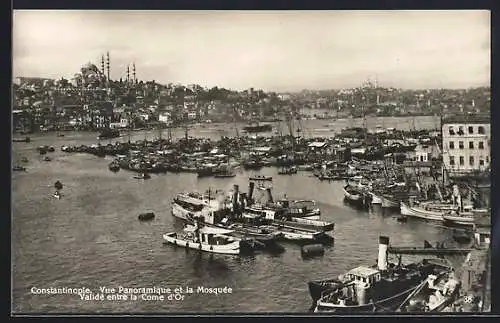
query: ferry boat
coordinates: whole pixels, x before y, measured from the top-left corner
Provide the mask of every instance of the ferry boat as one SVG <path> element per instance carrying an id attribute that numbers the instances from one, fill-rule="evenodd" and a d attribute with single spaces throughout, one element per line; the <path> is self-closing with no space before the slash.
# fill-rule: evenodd
<path id="1" fill-rule="evenodd" d="M 314 312 L 331 312 L 348 313 L 373 312 L 378 310 L 393 311 L 432 274 L 438 274 L 451 271 L 450 267 L 441 261 L 425 260 L 419 263 L 414 263 L 407 265 L 399 264 L 390 264 L 387 260 L 387 251 L 390 238 L 382 236 L 379 239 L 379 252 L 377 266 L 359 266 L 349 271 L 335 280 L 315 281 L 309 282 L 309 290 L 314 302 Z"/>
<path id="2" fill-rule="evenodd" d="M 193 249 L 211 253 L 234 255 L 241 255 L 240 240 L 234 237 L 227 235 L 233 232 L 231 230 L 209 227 L 204 227 L 200 228 L 193 225 L 187 225 L 180 236 L 177 232 L 172 232 L 164 234 L 163 237 L 164 241 L 170 244 L 190 249 Z"/>
<path id="3" fill-rule="evenodd" d="M 180 193 L 176 195 L 172 202 L 172 215 L 182 220 L 187 220 L 191 221 L 194 216 L 200 218 L 211 212 L 228 209 L 224 202 L 219 199 L 216 191 L 214 195 L 212 195 L 209 189 L 208 194 L 203 194 L 196 192 L 184 193 Z"/>

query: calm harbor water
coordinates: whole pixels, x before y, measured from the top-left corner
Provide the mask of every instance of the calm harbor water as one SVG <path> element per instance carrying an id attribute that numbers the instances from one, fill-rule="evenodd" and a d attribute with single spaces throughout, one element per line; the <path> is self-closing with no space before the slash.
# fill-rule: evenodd
<path id="1" fill-rule="evenodd" d="M 101 158 L 85 154 L 67 154 L 60 151 L 61 145 L 88 144 L 96 143 L 96 134 L 84 133 L 66 133 L 64 137 L 57 137 L 53 134 L 34 136 L 31 143 L 13 143 L 13 163 L 17 163 L 21 157 L 28 157 L 27 172 L 13 172 L 12 177 L 12 233 L 13 311 L 17 313 L 49 313 L 212 312 L 306 312 L 311 304 L 306 284 L 310 280 L 336 276 L 358 265 L 374 263 L 377 258 L 378 235 L 388 235 L 393 245 L 423 245 L 424 238 L 432 242 L 449 238 L 450 231 L 417 221 L 397 222 L 393 214 L 384 214 L 379 208 L 368 212 L 355 210 L 343 203 L 342 182 L 320 182 L 306 171 L 290 176 L 277 176 L 275 168 L 265 168 L 259 173 L 274 176 L 274 197 L 281 197 L 285 192 L 290 199 L 315 199 L 321 208 L 323 219 L 335 221 L 335 244 L 327 248 L 324 257 L 307 260 L 302 260 L 299 245 L 283 243 L 286 251 L 278 256 L 264 253 L 246 257 L 202 254 L 162 244 L 162 234 L 177 229 L 182 225 L 170 214 L 170 204 L 174 195 L 181 191 L 215 189 L 230 189 L 233 184 L 239 184 L 241 190 L 247 191 L 249 172 L 240 170 L 235 178 L 222 179 L 208 178 L 198 179 L 195 174 L 169 174 L 154 175 L 147 181 L 132 180 L 132 173 L 122 170 L 117 173 L 110 172 L 107 167 L 111 157 Z M 97 293 L 100 286 L 113 287 L 194 287 L 231 287 L 233 294 L 184 294 L 184 300 L 148 301 L 144 300 L 100 301 L 86 301 L 75 295 L 36 295 L 31 293 L 32 288 L 68 287 L 73 288 L 87 287 Z M 57 151 L 49 154 L 54 160 L 46 163 L 36 150 L 39 145 L 53 145 Z M 63 197 L 60 201 L 52 198 L 53 184 L 58 179 L 64 184 Z M 137 218 L 138 214 L 147 211 L 155 211 L 156 217 L 152 222 L 140 222 Z M 189 131 L 192 136 L 220 136 L 220 131 L 208 132 L 202 128 Z M 156 137 L 155 133 L 133 133 L 133 140 Z M 406 261 L 415 260 L 407 256 Z"/>

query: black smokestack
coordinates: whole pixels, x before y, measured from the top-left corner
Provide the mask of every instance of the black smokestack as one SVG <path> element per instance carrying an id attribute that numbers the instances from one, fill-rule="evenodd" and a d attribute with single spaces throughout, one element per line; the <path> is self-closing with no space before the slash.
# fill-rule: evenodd
<path id="1" fill-rule="evenodd" d="M 240 193 L 240 201 L 241 207 L 242 209 L 246 207 L 247 201 L 247 194 L 245 193 Z"/>
<path id="2" fill-rule="evenodd" d="M 254 187 L 255 183 L 251 181 L 249 184 L 248 200 L 249 201 L 251 201 L 253 197 L 253 195 Z"/>
<path id="3" fill-rule="evenodd" d="M 239 190 L 239 186 L 235 184 L 234 186 L 233 199 L 233 210 L 235 210 L 235 212 L 238 208 L 238 204 Z"/>
<path id="4" fill-rule="evenodd" d="M 271 188 L 266 188 L 267 195 L 268 197 L 268 201 L 269 203 L 273 203 L 274 202 L 273 199 L 272 195 Z"/>

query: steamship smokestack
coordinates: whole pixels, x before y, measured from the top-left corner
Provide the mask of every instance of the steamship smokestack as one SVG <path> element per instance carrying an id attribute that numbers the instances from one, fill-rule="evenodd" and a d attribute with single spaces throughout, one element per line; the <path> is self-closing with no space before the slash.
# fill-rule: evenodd
<path id="1" fill-rule="evenodd" d="M 269 188 L 266 188 L 266 189 L 268 200 L 269 203 L 273 203 L 274 202 L 273 199 L 272 195 L 271 188 L 267 187 Z"/>
<path id="2" fill-rule="evenodd" d="M 251 181 L 249 184 L 248 199 L 249 203 L 252 200 L 253 196 L 254 187 L 255 183 Z"/>
<path id="3" fill-rule="evenodd" d="M 389 243 L 389 237 L 384 236 L 380 236 L 379 239 L 379 243 L 378 264 L 378 269 L 382 271 L 387 270 L 387 251 Z"/>
<path id="4" fill-rule="evenodd" d="M 244 209 L 246 207 L 247 203 L 247 194 L 245 193 L 240 193 L 240 200 L 241 208 Z"/>
<path id="5" fill-rule="evenodd" d="M 235 212 L 238 208 L 238 202 L 239 190 L 239 186 L 235 184 L 234 186 L 233 199 L 233 209 Z"/>

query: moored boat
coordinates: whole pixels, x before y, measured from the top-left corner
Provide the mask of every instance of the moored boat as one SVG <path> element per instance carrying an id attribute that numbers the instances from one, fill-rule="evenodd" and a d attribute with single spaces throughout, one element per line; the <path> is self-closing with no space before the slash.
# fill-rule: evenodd
<path id="1" fill-rule="evenodd" d="M 410 217 L 422 219 L 427 220 L 443 222 L 443 213 L 445 212 L 438 212 L 427 210 L 414 206 L 410 206 L 404 202 L 400 202 L 400 211 L 402 215 Z"/>
<path id="2" fill-rule="evenodd" d="M 474 225 L 475 221 L 475 217 L 472 215 L 466 215 L 449 212 L 450 213 L 445 213 L 442 217 L 445 223 L 463 225 L 470 225 L 470 226 Z"/>
<path id="3" fill-rule="evenodd" d="M 251 181 L 272 181 L 272 176 L 258 175 L 252 175 L 254 176 L 250 176 L 249 179 Z"/>
<path id="4" fill-rule="evenodd" d="M 61 198 L 61 193 L 58 191 L 56 191 L 53 195 L 54 198 L 59 199 Z"/>
<path id="5" fill-rule="evenodd" d="M 146 179 L 150 179 L 151 177 L 152 176 L 147 173 L 140 173 L 137 175 L 133 176 L 133 178 L 137 179 L 141 179 L 145 180 Z"/>
<path id="6" fill-rule="evenodd" d="M 232 232 L 232 230 L 228 230 L 210 227 L 205 227 L 199 228 L 196 226 L 192 226 L 188 225 L 180 235 L 176 232 L 165 233 L 163 236 L 164 241 L 170 244 L 190 249 L 193 249 L 212 253 L 234 255 L 241 255 L 240 240 L 234 237 L 227 235 Z"/>
<path id="7" fill-rule="evenodd" d="M 26 171 L 26 168 L 22 166 L 18 165 L 17 165 L 13 167 L 13 171 Z"/>
<path id="8" fill-rule="evenodd" d="M 400 264 L 390 264 L 387 260 L 387 251 L 390 238 L 381 236 L 379 240 L 379 254 L 376 267 L 360 266 L 349 271 L 336 280 L 316 281 L 309 283 L 309 289 L 314 302 L 314 312 L 329 312 L 352 313 L 394 310 L 432 274 L 439 274 L 451 269 L 440 262 L 427 260 L 407 265 Z"/>

